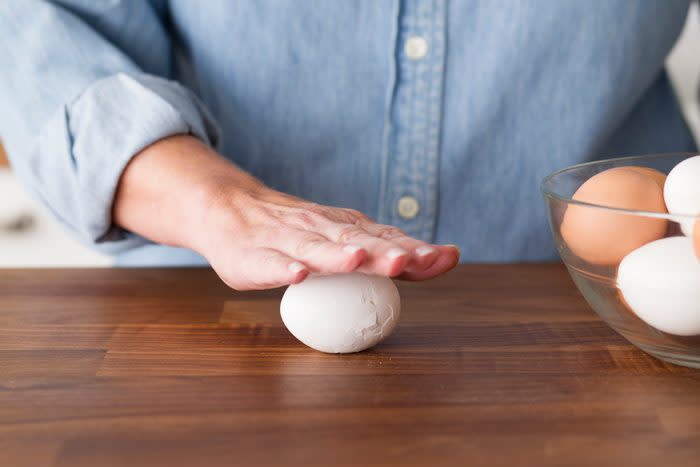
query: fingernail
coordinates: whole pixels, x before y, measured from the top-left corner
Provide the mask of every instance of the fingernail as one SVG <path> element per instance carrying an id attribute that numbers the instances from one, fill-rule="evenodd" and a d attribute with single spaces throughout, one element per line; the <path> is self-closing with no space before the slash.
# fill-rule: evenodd
<path id="1" fill-rule="evenodd" d="M 391 248 L 386 254 L 387 257 L 391 259 L 395 259 L 400 257 L 405 256 L 409 253 L 408 252 L 400 248 Z"/>
<path id="2" fill-rule="evenodd" d="M 344 251 L 349 254 L 354 254 L 359 251 L 363 248 L 356 245 L 348 244 L 343 247 L 343 249 Z"/>
<path id="3" fill-rule="evenodd" d="M 449 244 L 446 246 L 452 247 L 456 249 L 459 255 L 460 254 L 461 256 L 461 250 L 459 246 L 454 244 Z"/>
<path id="4" fill-rule="evenodd" d="M 415 251 L 417 255 L 422 257 L 425 256 L 429 255 L 435 252 L 436 250 L 432 247 L 425 245 L 423 245 L 416 249 Z"/>
<path id="5" fill-rule="evenodd" d="M 306 270 L 306 268 L 302 263 L 296 262 L 291 262 L 288 267 L 290 271 L 296 274 L 302 271 Z"/>

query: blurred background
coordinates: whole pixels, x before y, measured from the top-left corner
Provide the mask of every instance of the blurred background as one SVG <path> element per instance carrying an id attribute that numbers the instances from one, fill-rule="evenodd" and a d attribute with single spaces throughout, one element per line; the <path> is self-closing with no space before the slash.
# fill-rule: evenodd
<path id="1" fill-rule="evenodd" d="M 109 266 L 111 262 L 110 258 L 96 253 L 72 240 L 52 218 L 46 210 L 31 198 L 12 175 L 5 154 L 0 145 L 0 267 L 58 267 Z M 698 103 L 698 84 L 700 73 L 700 14 L 695 2 L 689 13 L 684 31 L 669 58 L 667 64 L 681 105 L 694 133 L 696 141 L 700 141 L 700 113 Z"/>

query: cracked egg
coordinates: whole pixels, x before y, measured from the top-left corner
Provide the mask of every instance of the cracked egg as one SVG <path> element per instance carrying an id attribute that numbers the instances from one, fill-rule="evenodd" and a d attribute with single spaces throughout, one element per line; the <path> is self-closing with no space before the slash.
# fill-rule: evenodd
<path id="1" fill-rule="evenodd" d="M 299 340 L 311 348 L 328 353 L 351 353 L 365 350 L 375 345 L 392 333 L 398 321 L 400 313 L 400 297 L 397 289 L 392 280 L 386 277 L 367 275 L 360 273 L 351 273 L 325 276 L 311 276 L 301 283 L 289 286 L 283 296 L 280 308 L 282 320 L 289 331 Z"/>

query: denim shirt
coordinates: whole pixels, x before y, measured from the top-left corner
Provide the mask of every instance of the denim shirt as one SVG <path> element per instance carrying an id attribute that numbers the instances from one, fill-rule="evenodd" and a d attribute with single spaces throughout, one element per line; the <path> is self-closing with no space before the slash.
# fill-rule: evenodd
<path id="1" fill-rule="evenodd" d="M 54 1 L 3 0 L 0 4 L 0 129 L 16 173 L 27 186 L 79 240 L 116 255 L 118 265 L 192 264 L 204 261 L 192 252 L 154 245 L 111 224 L 111 202 L 122 170 L 136 152 L 160 138 L 186 131 L 209 143 L 236 164 L 277 189 L 322 203 L 359 209 L 382 223 L 392 224 L 423 240 L 460 245 L 464 261 L 518 261 L 552 259 L 555 255 L 538 186 L 542 177 L 557 168 L 605 156 L 673 151 L 695 151 L 695 144 L 683 119 L 663 67 L 665 58 L 682 30 L 689 0 L 358 0 L 354 1 L 290 0 L 58 0 Z"/>

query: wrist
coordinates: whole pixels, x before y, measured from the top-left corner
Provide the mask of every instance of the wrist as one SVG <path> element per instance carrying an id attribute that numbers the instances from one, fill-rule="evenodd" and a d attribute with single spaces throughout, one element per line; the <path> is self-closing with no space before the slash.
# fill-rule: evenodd
<path id="1" fill-rule="evenodd" d="M 195 166 L 191 168 L 186 188 L 179 190 L 174 204 L 178 206 L 179 213 L 178 232 L 172 235 L 177 238 L 177 246 L 193 250 L 207 257 L 211 252 L 211 245 L 218 244 L 216 236 L 242 233 L 242 214 L 250 207 L 252 200 L 259 197 L 263 192 L 272 191 L 261 182 L 212 150 L 207 147 L 205 153 L 197 153 L 193 161 Z"/>
<path id="2" fill-rule="evenodd" d="M 210 211 L 220 202 L 223 192 L 231 187 L 242 187 L 260 185 L 254 178 L 248 175 L 196 138 L 185 135 L 177 135 L 163 139 L 144 149 L 133 158 L 123 173 L 114 199 L 113 214 L 114 222 L 124 228 L 158 243 L 200 251 L 201 240 L 207 236 L 208 225 L 211 221 Z"/>

